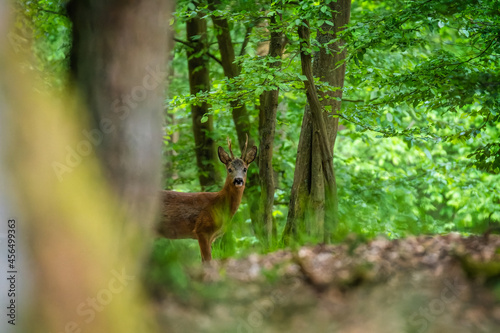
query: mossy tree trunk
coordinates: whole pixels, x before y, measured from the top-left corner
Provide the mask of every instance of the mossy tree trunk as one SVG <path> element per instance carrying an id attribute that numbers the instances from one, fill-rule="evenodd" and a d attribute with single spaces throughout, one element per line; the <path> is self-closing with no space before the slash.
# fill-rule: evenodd
<path id="1" fill-rule="evenodd" d="M 318 32 L 317 41 L 322 45 L 328 45 L 315 54 L 311 74 L 334 88 L 327 92 L 317 92 L 315 88 L 308 92 L 308 104 L 304 113 L 297 155 L 296 166 L 287 221 L 283 236 L 284 240 L 288 242 L 302 232 L 314 237 L 319 240 L 329 241 L 338 222 L 338 201 L 336 184 L 332 161 L 338 126 L 338 118 L 331 116 L 340 110 L 345 73 L 345 64 L 339 65 L 345 58 L 345 51 L 342 51 L 343 41 L 338 39 L 335 43 L 330 42 L 336 40 L 341 29 L 349 22 L 351 0 L 340 0 L 329 4 L 333 16 L 331 20 L 333 27 L 325 23 Z M 301 57 L 302 62 L 310 62 L 310 56 Z M 325 169 L 325 165 L 332 172 L 332 179 L 327 179 L 330 171 Z M 319 105 L 314 105 L 310 98 L 319 100 Z M 321 117 L 315 120 L 314 116 L 319 110 Z M 309 63 L 303 64 L 303 69 L 309 70 Z M 328 153 L 321 150 L 328 146 Z M 310 39 L 307 35 L 300 38 Z M 321 125 L 326 131 L 322 132 Z M 309 33 L 302 30 L 302 34 Z"/>

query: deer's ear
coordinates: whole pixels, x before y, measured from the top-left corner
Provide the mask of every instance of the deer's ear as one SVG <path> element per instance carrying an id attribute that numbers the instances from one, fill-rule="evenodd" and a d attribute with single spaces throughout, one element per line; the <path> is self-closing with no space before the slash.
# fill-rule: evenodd
<path id="1" fill-rule="evenodd" d="M 224 150 L 220 145 L 218 148 L 218 155 L 221 162 L 226 165 L 230 162 L 231 162 L 231 159 L 229 155 Z"/>
<path id="2" fill-rule="evenodd" d="M 244 158 L 244 162 L 248 165 L 256 158 L 257 152 L 257 147 L 255 146 L 253 146 L 246 154 Z"/>

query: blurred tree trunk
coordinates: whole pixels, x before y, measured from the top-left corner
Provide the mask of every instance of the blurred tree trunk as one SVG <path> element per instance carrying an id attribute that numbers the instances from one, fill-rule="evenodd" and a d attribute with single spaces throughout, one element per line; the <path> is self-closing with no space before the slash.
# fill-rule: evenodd
<path id="1" fill-rule="evenodd" d="M 259 133 L 260 139 L 259 156 L 259 174 L 261 183 L 261 191 L 259 212 L 261 216 L 259 220 L 258 232 L 258 236 L 269 245 L 272 245 L 273 227 L 273 210 L 275 186 L 274 175 L 272 163 L 277 111 L 278 105 L 279 89 L 264 91 L 260 97 L 259 120 Z M 281 67 L 281 58 L 283 54 L 286 43 L 286 39 L 283 33 L 275 27 L 276 23 L 276 17 L 271 15 L 270 22 L 271 36 L 270 41 L 268 58 L 273 59 L 280 59 L 277 61 L 270 61 L 268 65 L 271 68 L 277 68 Z"/>
<path id="2" fill-rule="evenodd" d="M 235 61 L 235 52 L 229 28 L 228 22 L 226 18 L 217 16 L 212 13 L 212 19 L 219 48 L 224 74 L 227 78 L 231 79 L 239 76 L 241 69 Z M 251 127 L 250 118 L 247 111 L 246 105 L 240 100 L 231 100 L 230 104 L 232 109 L 233 122 L 234 122 L 239 144 L 241 150 L 243 149 L 248 135 L 248 148 L 256 144 L 251 134 Z M 259 201 L 258 197 L 259 175 L 255 168 L 250 168 L 248 178 L 244 195 L 247 199 L 252 224 L 255 232 L 255 227 L 259 224 L 258 220 L 260 217 L 258 213 Z M 221 1 L 213 0 L 208 0 L 209 9 L 213 12 Z M 245 41 L 248 41 L 249 30 L 245 36 Z M 242 52 L 245 50 L 242 46 Z"/>
<path id="3" fill-rule="evenodd" d="M 92 126 L 85 135 L 95 148 L 108 180 L 125 205 L 135 215 L 138 222 L 151 222 L 153 216 L 144 214 L 152 211 L 150 196 L 159 186 L 161 174 L 161 156 L 156 152 L 161 152 L 162 136 L 161 129 L 164 91 L 163 84 L 166 75 L 165 56 L 167 38 L 158 29 L 166 29 L 164 21 L 164 10 L 154 11 L 165 6 L 158 1 L 148 1 L 143 5 L 130 0 L 124 1 L 113 0 L 104 2 L 98 1 L 72 1 L 69 13 L 73 23 L 73 45 L 71 53 L 71 68 L 78 87 L 82 93 L 84 102 L 92 116 Z"/>
<path id="4" fill-rule="evenodd" d="M 9 140 L 1 143 L 9 148 L 10 174 L 14 187 L 10 193 L 15 194 L 20 205 L 19 225 L 28 233 L 31 272 L 24 274 L 33 278 L 33 293 L 19 317 L 22 332 L 91 332 L 98 333 L 121 332 L 157 332 L 156 325 L 141 290 L 141 260 L 145 252 L 145 237 L 156 216 L 161 166 L 161 114 L 164 95 L 164 78 L 169 14 L 172 4 L 168 1 L 113 1 L 89 0 L 72 2 L 69 8 L 75 31 L 72 67 L 80 93 L 71 90 L 50 94 L 46 86 L 41 88 L 33 77 L 38 76 L 24 65 L 30 58 L 30 48 L 11 56 L 0 49 L 0 69 L 4 75 L 0 76 L 0 102 L 11 130 Z"/>
<path id="5" fill-rule="evenodd" d="M 333 183 L 327 184 L 324 167 L 325 158 L 331 158 L 321 152 L 321 148 L 326 139 L 330 150 L 329 155 L 333 156 L 334 147 L 338 128 L 338 118 L 331 117 L 340 110 L 345 73 L 345 63 L 339 66 L 338 62 L 345 59 L 345 51 L 341 52 L 342 40 L 329 44 L 349 21 L 351 4 L 351 0 L 340 0 L 329 4 L 333 14 L 332 21 L 334 25 L 324 24 L 318 32 L 317 41 L 322 45 L 329 45 L 315 54 L 312 71 L 313 77 L 319 77 L 322 82 L 326 82 L 332 87 L 339 87 L 326 93 L 318 92 L 322 110 L 328 110 L 322 114 L 326 129 L 326 138 L 322 137 L 318 124 L 313 118 L 312 106 L 309 101 L 304 113 L 297 155 L 296 166 L 287 221 L 283 236 L 286 243 L 292 238 L 296 236 L 300 230 L 328 242 L 338 222 L 338 202 L 335 178 L 333 173 Z M 330 217 L 324 216 L 329 212 Z M 332 198 L 327 198 L 329 193 Z"/>
<path id="6" fill-rule="evenodd" d="M 212 137 L 213 131 L 213 116 L 208 114 L 209 105 L 205 102 L 195 105 L 191 105 L 191 109 L 197 165 L 199 172 L 199 178 L 202 191 L 208 190 L 218 190 L 221 183 L 221 178 L 216 166 L 218 162 L 216 151 L 215 143 Z M 188 60 L 189 82 L 191 95 L 195 95 L 200 92 L 210 91 L 209 64 L 207 37 L 207 21 L 199 14 L 186 22 L 187 36 L 189 44 L 187 54 Z M 198 7 L 198 1 L 191 2 Z"/>

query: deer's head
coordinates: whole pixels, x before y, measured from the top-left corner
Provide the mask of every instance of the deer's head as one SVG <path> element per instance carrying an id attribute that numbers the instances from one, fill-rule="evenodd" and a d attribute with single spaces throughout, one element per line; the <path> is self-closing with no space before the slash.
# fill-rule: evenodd
<path id="1" fill-rule="evenodd" d="M 231 148 L 231 140 L 228 139 L 228 143 L 229 149 L 231 156 L 220 146 L 218 148 L 218 155 L 221 162 L 226 165 L 227 177 L 226 182 L 229 181 L 236 187 L 243 187 L 245 184 L 247 176 L 247 170 L 250 163 L 255 159 L 257 152 L 257 148 L 258 147 L 254 146 L 247 151 L 248 135 L 244 148 L 242 152 L 241 158 L 235 158 Z"/>

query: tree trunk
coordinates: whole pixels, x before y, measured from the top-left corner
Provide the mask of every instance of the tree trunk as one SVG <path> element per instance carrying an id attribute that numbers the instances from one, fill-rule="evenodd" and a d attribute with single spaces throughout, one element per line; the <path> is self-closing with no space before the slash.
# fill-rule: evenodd
<path id="1" fill-rule="evenodd" d="M 155 12 L 156 8 L 165 6 L 155 1 L 142 5 L 133 1 L 121 1 L 115 0 L 104 3 L 97 1 L 73 2 L 70 6 L 70 13 L 73 23 L 73 45 L 70 59 L 72 72 L 78 87 L 82 93 L 84 102 L 91 114 L 92 128 L 83 134 L 95 148 L 108 180 L 125 205 L 142 223 L 153 221 L 153 215 L 143 215 L 153 213 L 150 197 L 157 191 L 161 176 L 161 151 L 162 136 L 161 127 L 166 69 L 165 60 L 166 40 L 159 42 L 154 38 L 166 38 L 155 30 L 164 18 L 161 11 Z M 148 172 L 144 167 L 146 162 L 151 164 Z M 150 156 L 144 156 L 149 152 L 156 152 Z"/>
<path id="2" fill-rule="evenodd" d="M 213 116 L 208 114 L 209 105 L 205 102 L 199 104 L 191 105 L 191 109 L 195 146 L 197 164 L 199 172 L 199 178 L 202 191 L 207 190 L 217 190 L 221 182 L 221 177 L 216 167 L 218 159 L 217 159 L 215 143 L 212 137 L 213 129 Z M 205 19 L 198 15 L 190 19 L 186 22 L 187 38 L 190 45 L 187 50 L 190 91 L 191 95 L 195 95 L 200 92 L 210 91 L 209 64 L 207 37 L 207 24 Z M 198 1 L 193 1 L 194 5 L 198 5 Z"/>
<path id="3" fill-rule="evenodd" d="M 212 20 L 216 33 L 224 74 L 229 79 L 235 78 L 239 75 L 241 70 L 235 62 L 235 53 L 228 24 L 227 19 L 212 14 Z M 240 149 L 243 149 L 248 135 L 248 148 L 256 144 L 251 134 L 251 129 L 250 118 L 247 111 L 246 105 L 240 100 L 231 100 L 230 105 L 232 109 L 232 115 L 238 139 Z M 251 220 L 254 227 L 254 232 L 259 220 L 258 208 L 259 202 L 258 197 L 259 175 L 255 168 L 250 168 L 244 196 L 247 198 Z M 209 9 L 213 12 L 219 1 L 213 0 L 208 0 Z M 247 35 L 250 33 L 247 30 Z"/>
<path id="4" fill-rule="evenodd" d="M 261 185 L 260 207 L 259 211 L 261 215 L 260 226 L 258 226 L 258 232 L 261 239 L 268 245 L 272 245 L 273 225 L 273 218 L 272 214 L 273 210 L 274 196 L 275 188 L 272 162 L 277 110 L 278 105 L 279 89 L 263 91 L 260 97 L 259 120 L 259 134 L 260 138 L 259 161 L 259 173 Z M 286 42 L 284 34 L 275 28 L 276 20 L 273 15 L 271 18 L 271 37 L 268 57 L 275 59 L 281 59 Z M 269 62 L 269 67 L 281 67 L 281 61 Z"/>
<path id="5" fill-rule="evenodd" d="M 338 221 L 338 202 L 335 179 L 333 174 L 333 181 L 327 183 L 324 169 L 326 156 L 321 150 L 325 146 L 318 123 L 314 119 L 311 101 L 305 110 L 297 155 L 297 160 L 287 222 L 283 235 L 286 242 L 299 234 L 299 230 L 328 242 Z M 333 98 L 341 99 L 345 73 L 345 64 L 337 65 L 338 62 L 345 59 L 345 52 L 340 52 L 343 41 L 327 44 L 336 38 L 339 31 L 349 22 L 351 0 L 340 0 L 329 5 L 334 15 L 333 20 L 334 26 L 324 24 L 318 33 L 317 40 L 322 45 L 328 45 L 328 49 L 323 48 L 315 55 L 312 73 L 314 77 L 319 77 L 322 82 L 327 82 L 332 87 L 340 88 L 326 93 L 318 92 L 321 103 L 320 108 L 328 112 L 322 112 L 322 117 L 325 124 L 329 155 L 332 157 L 338 128 L 338 118 L 332 117 L 341 108 L 341 101 Z M 330 217 L 324 216 L 330 211 Z M 316 94 L 316 89 L 311 93 Z M 332 198 L 327 198 L 329 193 Z"/>
<path id="6" fill-rule="evenodd" d="M 72 2 L 69 7 L 75 35 L 72 57 L 72 64 L 80 94 L 70 89 L 51 94 L 48 87 L 37 85 L 35 74 L 28 69 L 30 54 L 7 56 L 0 51 L 0 84 L 1 108 L 9 125 L 9 140 L 0 143 L 7 149 L 9 142 L 16 142 L 9 152 L 11 189 L 10 195 L 16 195 L 22 214 L 17 215 L 19 235 L 26 233 L 28 237 L 16 244 L 30 252 L 30 263 L 24 275 L 31 278 L 34 286 L 20 323 L 23 331 L 36 332 L 84 331 L 97 333 L 118 332 L 157 331 L 141 289 L 140 269 L 146 243 L 144 236 L 156 215 L 161 169 L 161 114 L 164 97 L 164 82 L 163 78 L 170 5 L 169 1 L 111 1 L 90 0 Z"/>

